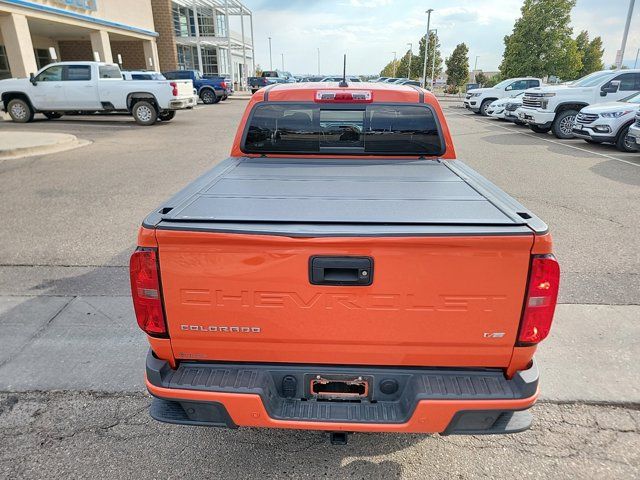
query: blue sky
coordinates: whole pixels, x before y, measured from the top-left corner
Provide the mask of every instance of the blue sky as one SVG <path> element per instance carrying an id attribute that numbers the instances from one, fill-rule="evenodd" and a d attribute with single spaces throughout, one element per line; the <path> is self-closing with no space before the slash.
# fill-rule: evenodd
<path id="1" fill-rule="evenodd" d="M 285 69 L 297 73 L 317 73 L 317 48 L 320 48 L 321 73 L 333 74 L 341 71 L 342 53 L 348 54 L 348 74 L 377 74 L 387 62 L 393 59 L 393 50 L 400 56 L 408 49 L 407 43 L 412 42 L 417 52 L 417 42 L 426 29 L 426 9 L 432 6 L 431 28 L 438 28 L 443 56 L 448 56 L 457 43 L 465 42 L 469 46 L 471 66 L 478 55 L 478 67 L 486 71 L 496 70 L 500 62 L 504 46 L 503 37 L 511 32 L 515 20 L 519 15 L 522 0 L 452 0 L 448 1 L 360 0 L 245 0 L 245 4 L 253 11 L 256 48 L 256 61 L 264 68 L 269 68 L 268 36 L 272 36 L 273 68 L 281 68 L 281 53 L 284 53 Z M 629 0 L 579 0 L 572 14 L 574 33 L 586 28 L 592 36 L 602 35 L 605 49 L 605 63 L 612 64 L 619 49 Z M 627 64 L 633 64 L 636 52 L 640 45 L 640 3 L 634 13 L 625 58 Z"/>

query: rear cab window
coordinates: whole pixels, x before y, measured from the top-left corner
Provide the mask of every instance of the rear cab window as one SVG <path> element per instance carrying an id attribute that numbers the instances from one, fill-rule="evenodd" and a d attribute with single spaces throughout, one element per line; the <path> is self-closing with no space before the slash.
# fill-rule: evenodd
<path id="1" fill-rule="evenodd" d="M 365 106 L 356 104 L 320 105 L 313 103 L 277 103 L 260 103 L 254 107 L 247 123 L 241 147 L 245 153 L 282 153 L 356 155 L 383 155 L 440 156 L 446 151 L 437 117 L 429 105 L 423 104 L 369 104 Z"/>
<path id="2" fill-rule="evenodd" d="M 117 79 L 122 80 L 122 74 L 118 66 L 114 65 L 99 65 L 98 69 L 99 79 Z"/>

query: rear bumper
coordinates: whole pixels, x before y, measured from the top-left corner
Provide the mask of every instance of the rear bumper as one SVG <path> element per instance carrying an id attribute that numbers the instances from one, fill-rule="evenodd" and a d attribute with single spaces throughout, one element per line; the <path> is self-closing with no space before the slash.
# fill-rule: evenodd
<path id="1" fill-rule="evenodd" d="M 518 372 L 509 380 L 497 369 L 460 370 L 456 369 L 394 368 L 303 365 L 255 365 L 184 362 L 175 370 L 150 352 L 147 358 L 146 384 L 149 391 L 155 398 L 149 413 L 157 420 L 177 424 L 210 426 L 279 428 L 336 431 L 478 434 L 513 433 L 529 429 L 532 417 L 526 410 L 534 404 L 538 395 L 538 370 L 534 361 L 528 370 Z M 356 402 L 317 401 L 309 392 L 310 381 L 317 375 L 363 377 L 370 383 L 368 396 Z M 295 377 L 295 393 L 286 393 L 282 386 L 284 377 Z M 383 393 L 381 383 L 389 380 L 396 382 L 397 391 Z"/>
<path id="2" fill-rule="evenodd" d="M 169 103 L 169 110 L 177 110 L 181 109 L 192 108 L 197 105 L 197 96 L 192 96 L 178 99 L 171 100 Z"/>
<path id="3" fill-rule="evenodd" d="M 521 107 L 517 110 L 519 119 L 525 123 L 529 125 L 537 125 L 544 128 L 551 126 L 555 118 L 555 112 L 525 107 Z"/>

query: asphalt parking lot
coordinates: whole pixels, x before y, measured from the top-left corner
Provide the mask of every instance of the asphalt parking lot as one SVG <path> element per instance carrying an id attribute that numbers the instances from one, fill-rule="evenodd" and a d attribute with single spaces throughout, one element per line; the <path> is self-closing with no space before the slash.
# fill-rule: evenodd
<path id="1" fill-rule="evenodd" d="M 324 434 L 313 432 L 265 431 L 246 429 L 234 431 L 169 426 L 151 421 L 145 411 L 150 400 L 141 387 L 145 339 L 136 327 L 130 303 L 127 264 L 141 219 L 159 203 L 227 155 L 246 100 L 232 100 L 179 113 L 172 122 L 139 128 L 129 117 L 71 117 L 22 125 L 0 121 L 0 130 L 71 133 L 91 144 L 65 152 L 0 162 L 1 229 L 0 236 L 0 324 L 3 347 L 0 351 L 0 472 L 2 478 L 33 477 L 245 477 L 464 478 L 498 477 L 549 478 L 640 478 L 640 387 L 636 379 L 640 310 L 640 226 L 636 218 L 640 201 L 640 154 L 624 154 L 604 145 L 589 145 L 579 140 L 559 141 L 550 135 L 536 135 L 525 128 L 473 115 L 452 102 L 444 105 L 459 157 L 542 217 L 551 227 L 563 272 L 560 303 L 552 336 L 540 349 L 539 358 L 543 369 L 542 400 L 535 408 L 536 421 L 531 431 L 508 437 L 450 437 L 403 435 L 354 435 L 346 447 L 330 447 Z"/>

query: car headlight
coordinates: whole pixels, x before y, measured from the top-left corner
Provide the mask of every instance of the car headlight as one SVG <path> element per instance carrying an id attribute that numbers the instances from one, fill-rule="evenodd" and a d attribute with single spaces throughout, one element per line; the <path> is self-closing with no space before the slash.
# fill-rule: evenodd
<path id="1" fill-rule="evenodd" d="M 552 97 L 556 96 L 556 93 L 545 93 L 540 96 L 544 97 Z"/>
<path id="2" fill-rule="evenodd" d="M 600 115 L 605 118 L 618 118 L 627 114 L 631 113 L 631 111 L 614 111 L 616 112 L 611 112 L 601 113 Z"/>
<path id="3" fill-rule="evenodd" d="M 473 93 L 472 92 L 471 97 L 478 97 L 482 95 L 482 93 Z"/>

